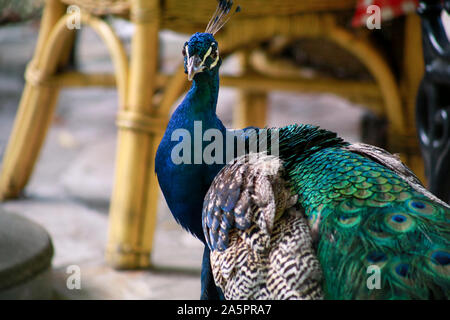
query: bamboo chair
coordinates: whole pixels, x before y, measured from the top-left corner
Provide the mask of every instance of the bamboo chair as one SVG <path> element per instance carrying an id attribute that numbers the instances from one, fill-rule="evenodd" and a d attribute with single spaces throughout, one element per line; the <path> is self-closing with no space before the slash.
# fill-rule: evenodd
<path id="1" fill-rule="evenodd" d="M 52 119 L 60 88 L 78 86 L 116 86 L 119 94 L 119 110 L 117 116 L 118 138 L 114 187 L 110 207 L 109 236 L 106 251 L 106 261 L 115 268 L 142 268 L 150 266 L 150 255 L 155 227 L 158 191 L 158 185 L 154 169 L 155 153 L 167 123 L 170 108 L 187 87 L 187 81 L 181 65 L 172 76 L 158 73 L 158 30 L 166 29 L 184 33 L 202 32 L 215 7 L 215 1 L 189 0 L 47 0 L 43 15 L 35 53 L 25 72 L 26 83 L 13 129 L 4 157 L 0 178 L 0 200 L 16 197 L 25 186 L 30 176 Z M 417 147 L 413 117 L 415 93 L 422 76 L 422 63 L 419 19 L 414 15 L 408 16 L 405 25 L 403 74 L 400 81 L 396 80 L 391 69 L 381 53 L 370 43 L 364 33 L 357 35 L 337 22 L 342 11 L 354 10 L 356 0 L 246 0 L 243 12 L 236 16 L 218 35 L 222 56 L 257 47 L 260 43 L 280 34 L 293 38 L 316 37 L 329 39 L 351 53 L 366 66 L 375 81 L 368 83 L 322 79 L 287 79 L 256 75 L 252 71 L 248 53 L 242 53 L 243 66 L 248 71 L 238 77 L 222 76 L 221 85 L 242 88 L 241 102 L 235 113 L 235 127 L 266 125 L 266 111 L 267 92 L 274 89 L 309 92 L 332 92 L 355 101 L 372 103 L 366 105 L 379 114 L 385 115 L 389 121 L 389 141 L 391 151 L 400 153 L 403 159 L 415 170 L 421 172 L 422 166 Z M 75 17 L 67 12 L 67 5 L 77 4 L 81 9 L 81 23 L 92 27 L 107 45 L 115 70 L 115 75 L 91 74 L 59 71 L 67 62 L 75 31 L 67 28 L 66 23 Z M 104 14 L 114 14 L 129 18 L 136 25 L 132 39 L 131 56 L 129 60 L 121 43 L 108 24 L 101 19 Z M 153 92 L 164 87 L 162 99 L 158 105 L 152 104 Z"/>

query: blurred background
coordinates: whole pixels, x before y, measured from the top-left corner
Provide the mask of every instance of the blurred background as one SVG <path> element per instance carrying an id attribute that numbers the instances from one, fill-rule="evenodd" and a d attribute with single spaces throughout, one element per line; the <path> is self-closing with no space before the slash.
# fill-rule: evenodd
<path id="1" fill-rule="evenodd" d="M 29 182 L 19 196 L 0 203 L 0 214 L 7 212 L 37 223 L 49 234 L 54 249 L 51 275 L 26 294 L 12 290 L 13 284 L 2 287 L 1 262 L 0 267 L 0 296 L 3 289 L 7 298 L 43 298 L 48 296 L 40 291 L 44 285 L 50 286 L 51 298 L 60 299 L 198 299 L 200 291 L 200 267 L 203 245 L 179 227 L 171 215 L 161 194 L 158 199 L 156 224 L 151 256 L 152 265 L 150 269 L 119 271 L 105 262 L 105 248 L 108 236 L 108 215 L 113 187 L 117 139 L 116 119 L 119 106 L 117 91 L 113 86 L 62 88 L 47 135 Z M 363 99 L 349 99 L 327 92 L 308 92 L 275 89 L 267 92 L 267 126 L 280 126 L 293 123 L 310 123 L 334 131 L 349 142 L 364 141 L 388 148 L 388 119 L 363 103 Z M 24 74 L 36 47 L 44 1 L 4 1 L 0 2 L 0 163 L 5 152 L 25 85 Z M 299 76 L 310 79 L 318 76 L 357 83 L 373 82 L 373 77 L 364 65 L 350 53 L 331 42 L 320 38 L 293 39 L 280 35 L 261 42 L 257 48 L 251 48 L 255 69 L 261 66 L 270 77 L 290 77 Z M 381 29 L 370 30 L 356 21 L 355 15 L 362 2 L 352 1 L 354 10 L 345 10 L 335 15 L 350 32 L 369 37 L 391 65 L 395 74 L 401 74 L 402 68 L 405 15 L 414 14 L 418 4 L 415 0 L 403 5 L 404 12 L 384 13 Z M 66 68 L 84 73 L 113 73 L 114 69 L 107 47 L 93 29 L 83 24 L 77 34 Z M 158 68 L 162 74 L 174 74 L 182 62 L 181 48 L 191 34 L 163 28 L 158 32 L 159 50 Z M 239 87 L 221 86 L 218 103 L 218 114 L 228 128 L 234 127 L 233 114 L 240 101 Z M 102 19 L 110 25 L 123 44 L 128 56 L 131 56 L 131 42 L 136 26 L 128 19 L 115 15 L 102 15 Z M 230 52 L 221 69 L 222 75 L 237 76 L 243 73 L 239 53 Z M 81 289 L 70 288 L 68 266 L 78 266 L 81 272 Z M 9 254 L 16 254 L 13 243 L 0 250 L 0 260 L 8 260 Z M 182 98 L 182 94 L 172 106 L 172 110 Z M 415 99 L 416 92 L 407 92 Z M 33 279 L 28 276 L 21 284 Z M 408 126 L 416 126 L 407 119 Z M 245 0 L 240 3 L 245 8 Z"/>

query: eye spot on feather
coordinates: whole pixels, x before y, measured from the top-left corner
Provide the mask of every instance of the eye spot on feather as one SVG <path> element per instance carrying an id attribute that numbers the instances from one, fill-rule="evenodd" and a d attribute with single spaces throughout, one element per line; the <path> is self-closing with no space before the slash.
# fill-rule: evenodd
<path id="1" fill-rule="evenodd" d="M 393 277 L 396 281 L 400 281 L 402 285 L 408 286 L 410 288 L 414 288 L 415 283 L 414 278 L 416 275 L 416 271 L 412 265 L 406 262 L 410 258 L 406 257 L 398 257 L 393 259 L 396 260 L 390 266 L 390 271 Z"/>
<path id="2" fill-rule="evenodd" d="M 446 279 L 450 278 L 450 252 L 446 249 L 438 248 L 440 249 L 435 249 L 431 251 L 428 255 L 429 259 L 428 260 L 428 264 L 435 273 Z"/>
<path id="3" fill-rule="evenodd" d="M 402 223 L 406 221 L 406 217 L 402 215 L 396 215 L 392 216 L 391 220 L 398 223 Z"/>
<path id="4" fill-rule="evenodd" d="M 415 227 L 415 222 L 412 217 L 402 213 L 391 213 L 386 216 L 385 221 L 386 225 L 393 231 L 398 232 L 407 232 L 411 230 Z"/>
<path id="5" fill-rule="evenodd" d="M 409 269 L 409 265 L 405 263 L 400 263 L 395 267 L 395 271 L 399 276 L 403 277 L 407 277 Z"/>
<path id="6" fill-rule="evenodd" d="M 450 254 L 449 252 L 441 251 L 434 251 L 431 256 L 433 263 L 443 266 L 449 266 L 450 264 Z"/>
<path id="7" fill-rule="evenodd" d="M 424 215 L 434 215 L 438 213 L 438 210 L 431 204 L 427 202 L 422 200 L 412 199 L 407 202 L 407 207 L 415 213 L 416 213 Z"/>
<path id="8" fill-rule="evenodd" d="M 425 204 L 420 202 L 414 201 L 411 204 L 414 208 L 419 209 L 423 209 L 427 206 Z"/>
<path id="9" fill-rule="evenodd" d="M 366 258 L 369 263 L 378 263 L 383 262 L 387 260 L 387 257 L 385 253 L 381 252 L 374 251 L 369 253 Z"/>

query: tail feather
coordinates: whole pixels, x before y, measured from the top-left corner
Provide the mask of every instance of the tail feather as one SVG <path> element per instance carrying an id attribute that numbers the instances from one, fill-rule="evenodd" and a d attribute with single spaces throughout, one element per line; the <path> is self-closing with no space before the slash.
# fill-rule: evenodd
<path id="1" fill-rule="evenodd" d="M 416 179 L 406 179 L 399 173 L 368 157 L 341 147 L 325 148 L 293 167 L 289 174 L 302 205 L 308 208 L 306 212 L 309 217 L 310 225 L 318 225 L 319 234 L 318 257 L 324 271 L 326 298 L 337 299 L 426 299 L 433 298 L 448 299 L 450 295 L 450 210 L 425 192 L 420 192 L 421 188 Z M 372 270 L 379 270 L 379 280 L 376 286 L 368 285 Z M 322 163 L 333 164 L 329 169 L 323 167 Z"/>

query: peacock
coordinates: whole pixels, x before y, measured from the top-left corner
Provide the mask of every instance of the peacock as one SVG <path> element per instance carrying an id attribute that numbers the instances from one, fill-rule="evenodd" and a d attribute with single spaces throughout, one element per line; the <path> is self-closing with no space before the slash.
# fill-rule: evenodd
<path id="1" fill-rule="evenodd" d="M 413 173 L 394 155 L 370 145 L 348 143 L 334 133 L 316 126 L 295 124 L 280 128 L 248 128 L 238 131 L 227 130 L 216 115 L 221 59 L 214 35 L 239 8 L 232 12 L 232 1 L 219 0 L 219 4 L 205 32 L 193 34 L 183 47 L 185 72 L 194 83 L 172 116 L 156 153 L 155 168 L 160 186 L 170 210 L 178 223 L 205 244 L 201 271 L 202 299 L 419 299 L 448 299 L 450 291 L 450 207 L 427 191 Z M 232 133 L 233 143 L 211 149 L 211 143 Z M 210 137 L 206 140 L 190 142 L 198 134 Z M 214 161 L 201 158 L 208 149 Z M 241 156 L 229 160 L 228 155 L 241 152 Z M 254 141 L 267 148 L 251 148 Z"/>
<path id="2" fill-rule="evenodd" d="M 213 129 L 222 136 L 226 135 L 227 130 L 216 114 L 216 109 L 219 87 L 219 76 L 218 71 L 222 61 L 219 53 L 218 44 L 213 35 L 220 29 L 227 20 L 233 3 L 229 1 L 220 0 L 212 19 L 208 25 L 205 33 L 195 33 L 184 45 L 182 50 L 185 72 L 193 83 L 190 89 L 181 103 L 176 109 L 172 115 L 162 139 L 158 147 L 155 159 L 155 169 L 160 187 L 170 210 L 176 221 L 185 229 L 206 244 L 201 221 L 203 200 L 214 178 L 224 165 L 227 152 L 223 153 L 223 159 L 214 163 L 205 163 L 202 158 L 197 159 L 197 155 L 202 154 L 206 146 L 205 141 L 200 141 L 200 152 L 195 148 L 195 144 L 191 142 L 189 150 L 179 150 L 183 161 L 174 160 L 174 154 L 177 150 L 180 141 L 190 142 L 190 139 L 196 135 L 204 136 L 206 131 Z M 201 282 L 201 299 L 223 299 L 223 293 L 215 284 L 210 265 L 210 252 L 209 247 L 205 245 L 202 261 Z M 239 6 L 235 12 L 240 11 Z"/>

